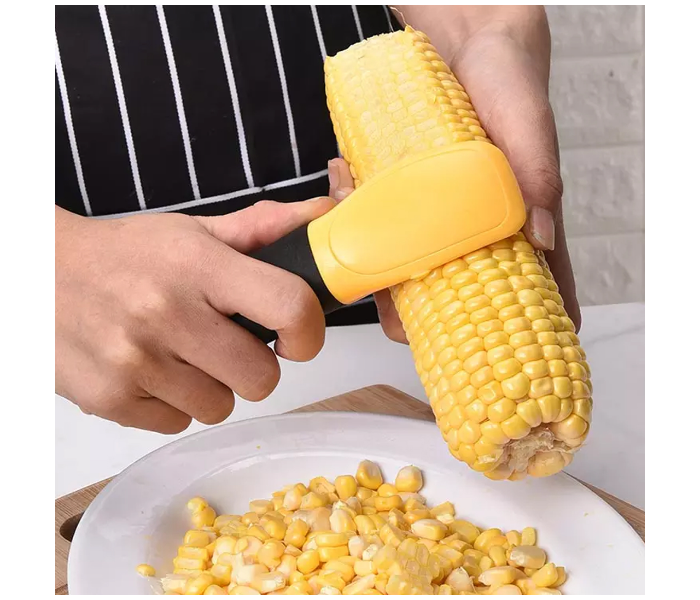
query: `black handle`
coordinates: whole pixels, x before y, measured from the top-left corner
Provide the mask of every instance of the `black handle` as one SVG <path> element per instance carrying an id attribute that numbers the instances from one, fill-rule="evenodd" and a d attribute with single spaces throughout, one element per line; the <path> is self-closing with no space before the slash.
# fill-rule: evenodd
<path id="1" fill-rule="evenodd" d="M 320 301 L 324 314 L 329 314 L 343 305 L 333 296 L 326 286 L 316 265 L 308 239 L 307 226 L 302 226 L 277 241 L 250 254 L 251 257 L 298 275 L 310 286 Z M 277 339 L 277 332 L 268 329 L 252 321 L 241 315 L 233 315 L 232 320 L 252 333 L 266 344 Z"/>

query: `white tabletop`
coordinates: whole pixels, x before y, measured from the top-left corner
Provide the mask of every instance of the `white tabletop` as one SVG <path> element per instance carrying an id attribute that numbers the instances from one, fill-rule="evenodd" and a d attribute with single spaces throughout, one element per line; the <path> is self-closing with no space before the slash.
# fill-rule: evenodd
<path id="1" fill-rule="evenodd" d="M 644 304 L 623 304 L 583 308 L 583 326 L 580 336 L 591 366 L 594 388 L 594 421 L 587 443 L 566 471 L 638 507 L 644 507 Z M 328 329 L 325 347 L 317 358 L 305 365 L 283 361 L 281 382 L 272 395 L 262 403 L 250 403 L 240 400 L 227 422 L 280 413 L 341 393 L 373 384 L 387 384 L 427 402 L 424 391 L 415 372 L 409 349 L 405 346 L 387 341 L 377 324 Z M 175 439 L 198 431 L 206 427 L 196 423 L 179 436 L 168 436 L 127 428 L 84 414 L 66 399 L 56 396 L 56 463 L 55 496 L 59 497 L 115 474 L 146 454 Z"/>

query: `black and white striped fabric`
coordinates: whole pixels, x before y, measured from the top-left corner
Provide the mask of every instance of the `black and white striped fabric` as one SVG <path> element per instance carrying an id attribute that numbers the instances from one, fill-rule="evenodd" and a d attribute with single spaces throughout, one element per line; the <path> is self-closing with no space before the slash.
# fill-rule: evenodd
<path id="1" fill-rule="evenodd" d="M 323 75 L 323 59 L 368 36 L 398 28 L 385 6 L 56 6 L 56 203 L 70 211 L 89 216 L 123 215 L 145 211 L 177 211 L 204 215 L 225 214 L 263 199 L 287 201 L 303 199 L 327 193 L 327 161 L 338 153 L 326 105 Z"/>
<path id="2" fill-rule="evenodd" d="M 97 217 L 136 214 L 143 212 L 173 211 L 202 215 L 218 215 L 235 211 L 261 200 L 293 201 L 328 194 L 327 163 L 338 152 L 326 104 L 322 60 L 367 37 L 400 28 L 386 6 L 56 6 L 55 21 L 56 45 L 56 204 L 78 214 Z M 371 302 L 329 315 L 328 324 L 376 322 L 376 310 Z"/>

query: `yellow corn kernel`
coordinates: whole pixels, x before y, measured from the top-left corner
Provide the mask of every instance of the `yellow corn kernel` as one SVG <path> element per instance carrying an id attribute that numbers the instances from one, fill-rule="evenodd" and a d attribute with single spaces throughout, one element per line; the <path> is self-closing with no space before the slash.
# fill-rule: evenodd
<path id="1" fill-rule="evenodd" d="M 481 533 L 480 529 L 468 521 L 458 519 L 449 525 L 449 529 L 451 532 L 459 534 L 462 539 L 468 543 L 473 545 Z"/>
<path id="2" fill-rule="evenodd" d="M 247 535 L 254 537 L 258 539 L 263 542 L 267 541 L 270 537 L 268 533 L 259 525 L 251 525 L 247 531 Z"/>
<path id="3" fill-rule="evenodd" d="M 287 527 L 282 520 L 274 518 L 270 518 L 265 520 L 262 526 L 265 532 L 271 537 L 278 540 L 283 540 L 286 534 Z"/>
<path id="4" fill-rule="evenodd" d="M 249 586 L 254 578 L 258 576 L 269 572 L 266 566 L 256 563 L 248 564 L 238 565 L 234 574 L 234 577 L 239 585 L 244 585 Z"/>
<path id="5" fill-rule="evenodd" d="M 352 475 L 343 475 L 337 477 L 335 480 L 335 486 L 336 492 L 340 500 L 346 500 L 351 497 L 355 496 L 358 490 L 357 482 Z"/>
<path id="6" fill-rule="evenodd" d="M 184 558 L 197 559 L 206 561 L 209 560 L 209 553 L 206 548 L 185 546 L 179 546 L 177 556 Z"/>
<path id="7" fill-rule="evenodd" d="M 358 534 L 365 535 L 372 533 L 378 529 L 370 517 L 366 515 L 358 515 L 354 520 L 357 527 Z"/>
<path id="8" fill-rule="evenodd" d="M 322 588 L 327 587 L 331 587 L 339 591 L 343 590 L 347 584 L 345 580 L 339 572 L 332 571 L 327 573 L 324 569 L 315 579 L 314 583 L 309 582 L 313 587 L 318 586 Z"/>
<path id="9" fill-rule="evenodd" d="M 205 547 L 211 543 L 216 537 L 216 533 L 198 530 L 189 530 L 185 535 L 183 539 L 183 544 L 187 546 L 200 547 Z"/>
<path id="10" fill-rule="evenodd" d="M 240 522 L 240 517 L 237 515 L 224 515 L 226 514 L 217 516 L 214 522 L 213 527 L 218 530 L 230 523 Z"/>
<path id="11" fill-rule="evenodd" d="M 521 539 L 521 545 L 526 546 L 535 546 L 537 542 L 536 530 L 531 527 L 527 527 L 522 530 Z"/>
<path id="12" fill-rule="evenodd" d="M 376 535 L 372 536 L 368 536 L 369 544 L 362 553 L 361 557 L 363 561 L 364 560 L 372 560 L 376 554 L 383 545 L 380 538 Z"/>
<path id="13" fill-rule="evenodd" d="M 241 522 L 247 526 L 259 523 L 259 515 L 254 512 L 250 512 L 243 514 L 241 518 Z"/>
<path id="14" fill-rule="evenodd" d="M 357 529 L 354 519 L 349 510 L 339 508 L 333 510 L 329 519 L 332 531 L 339 533 L 354 533 Z"/>
<path id="15" fill-rule="evenodd" d="M 484 553 L 488 552 L 488 548 L 493 539 L 501 537 L 503 535 L 500 529 L 493 528 L 491 529 L 487 529 L 480 533 L 478 537 L 474 540 L 473 544 L 474 548 Z"/>
<path id="16" fill-rule="evenodd" d="M 349 595 L 358 595 L 373 588 L 376 578 L 374 574 L 371 573 L 361 577 L 345 587 L 342 594 Z"/>
<path id="17" fill-rule="evenodd" d="M 531 595 L 562 595 L 561 592 L 555 589 L 547 588 L 536 588 L 528 593 Z"/>
<path id="18" fill-rule="evenodd" d="M 376 529 L 378 530 L 386 524 L 386 520 L 380 515 L 376 514 L 368 514 L 369 518 L 372 520 L 375 525 Z"/>
<path id="19" fill-rule="evenodd" d="M 460 539 L 456 539 L 446 542 L 448 546 L 462 553 L 462 554 L 471 547 L 468 543 Z M 445 540 L 442 541 L 445 542 Z"/>
<path id="20" fill-rule="evenodd" d="M 191 519 L 192 523 L 195 528 L 210 527 L 213 525 L 216 518 L 216 514 L 213 508 L 207 506 L 196 512 L 192 514 Z"/>
<path id="21" fill-rule="evenodd" d="M 553 563 L 547 563 L 530 577 L 538 588 L 545 588 L 552 587 L 557 581 L 559 576 L 556 567 Z"/>
<path id="22" fill-rule="evenodd" d="M 318 532 L 314 537 L 319 548 L 320 547 L 335 547 L 345 545 L 348 543 L 349 537 L 347 533 L 322 532 Z"/>
<path id="23" fill-rule="evenodd" d="M 434 518 L 438 518 L 439 515 L 447 514 L 453 516 L 455 515 L 455 511 L 454 506 L 451 502 L 444 502 L 430 509 L 430 513 Z"/>
<path id="24" fill-rule="evenodd" d="M 419 494 L 411 492 L 399 492 L 398 496 L 399 495 L 402 499 L 404 503 L 404 507 L 406 511 L 410 510 L 421 509 L 425 509 L 425 498 Z"/>
<path id="25" fill-rule="evenodd" d="M 305 576 L 305 575 L 300 572 L 301 571 L 295 570 L 289 577 L 289 582 L 290 584 L 294 584 L 299 582 L 306 581 Z"/>
<path id="26" fill-rule="evenodd" d="M 416 467 L 412 465 L 401 468 L 395 477 L 395 487 L 400 492 L 410 492 L 415 493 L 420 491 L 423 486 L 423 479 L 422 472 Z"/>
<path id="27" fill-rule="evenodd" d="M 474 593 L 474 586 L 470 575 L 462 567 L 458 567 L 451 572 L 446 578 L 445 583 L 450 589 L 449 593 L 451 594 L 453 590 L 458 593 Z"/>
<path id="28" fill-rule="evenodd" d="M 518 531 L 512 530 L 506 533 L 506 538 L 510 546 L 517 546 L 522 544 L 521 535 Z"/>
<path id="29" fill-rule="evenodd" d="M 319 494 L 327 496 L 337 491 L 334 485 L 324 477 L 315 477 L 310 481 L 309 486 L 310 490 Z"/>
<path id="30" fill-rule="evenodd" d="M 373 490 L 377 490 L 383 483 L 383 478 L 379 466 L 373 462 L 368 460 L 364 460 L 359 464 L 356 476 L 356 480 L 360 486 Z"/>
<path id="31" fill-rule="evenodd" d="M 229 588 L 228 593 L 230 595 L 262 595 L 258 591 L 248 586 L 236 585 Z"/>
<path id="32" fill-rule="evenodd" d="M 203 595 L 228 595 L 228 592 L 218 585 L 213 584 L 207 587 L 203 593 Z"/>
<path id="33" fill-rule="evenodd" d="M 304 552 L 299 556 L 297 558 L 297 564 L 296 566 L 297 570 L 305 575 L 315 570 L 320 565 L 320 556 L 318 550 L 310 550 Z"/>
<path id="34" fill-rule="evenodd" d="M 460 567 L 463 562 L 464 558 L 463 553 L 455 549 L 445 545 L 440 544 L 437 549 L 436 553 L 443 557 L 448 559 L 452 564 L 451 568 L 454 569 Z"/>
<path id="35" fill-rule="evenodd" d="M 403 504 L 402 500 L 398 495 L 394 495 L 386 497 L 380 495 L 375 498 L 374 506 L 378 511 L 383 512 L 387 512 L 393 509 L 398 509 L 402 508 Z"/>
<path id="36" fill-rule="evenodd" d="M 291 584 L 287 589 L 285 593 L 292 595 L 308 595 L 312 594 L 312 589 L 310 585 L 305 580 L 301 580 Z"/>
<path id="37" fill-rule="evenodd" d="M 501 567 L 506 566 L 507 562 L 505 550 L 502 546 L 497 546 L 495 545 L 490 547 L 488 551 L 488 556 L 493 560 L 495 567 Z"/>
<path id="38" fill-rule="evenodd" d="M 536 586 L 532 580 L 528 577 L 520 577 L 515 580 L 514 583 L 520 590 L 522 595 L 530 595 L 535 588 L 536 590 Z"/>
<path id="39" fill-rule="evenodd" d="M 384 483 L 377 488 L 377 493 L 379 497 L 387 498 L 393 496 L 397 496 L 399 491 L 394 485 L 388 483 Z"/>
<path id="40" fill-rule="evenodd" d="M 178 568 L 174 568 L 173 573 L 179 575 L 185 575 L 188 579 L 196 577 L 202 573 L 204 569 L 196 569 Z"/>
<path id="41" fill-rule="evenodd" d="M 357 491 L 355 495 L 361 502 L 373 496 L 373 490 L 370 489 L 365 487 L 358 487 Z"/>
<path id="42" fill-rule="evenodd" d="M 484 585 L 497 587 L 509 584 L 515 581 L 519 578 L 520 573 L 517 569 L 511 566 L 495 566 L 483 571 L 477 580 Z"/>
<path id="43" fill-rule="evenodd" d="M 200 497 L 194 497 L 187 502 L 187 507 L 193 515 L 194 514 L 201 511 L 209 506 L 206 500 Z"/>
<path id="44" fill-rule="evenodd" d="M 161 583 L 163 590 L 166 594 L 176 594 L 183 595 L 185 591 L 185 588 L 190 576 L 183 574 L 169 574 L 161 580 Z"/>
<path id="45" fill-rule="evenodd" d="M 300 507 L 303 510 L 312 509 L 325 506 L 327 505 L 327 497 L 322 496 L 315 492 L 310 492 L 302 497 Z"/>
<path id="46" fill-rule="evenodd" d="M 372 560 L 358 560 L 354 566 L 354 571 L 356 575 L 360 576 L 364 576 L 370 574 L 377 574 L 377 568 Z"/>
<path id="47" fill-rule="evenodd" d="M 284 553 L 285 547 L 281 541 L 272 539 L 265 542 L 258 552 L 257 557 L 259 563 L 264 565 L 273 571 L 281 562 L 281 558 Z"/>
<path id="48" fill-rule="evenodd" d="M 222 564 L 214 564 L 209 570 L 212 575 L 214 579 L 215 584 L 221 586 L 228 586 L 231 581 L 232 566 L 228 564 Z"/>
<path id="49" fill-rule="evenodd" d="M 565 583 L 567 579 L 567 575 L 566 571 L 564 567 L 556 567 L 557 571 L 557 579 L 551 587 L 555 587 L 555 588 L 559 587 Z"/>
<path id="50" fill-rule="evenodd" d="M 363 553 L 369 545 L 368 536 L 354 535 L 348 541 L 348 545 L 349 555 L 353 557 L 361 557 Z"/>
<path id="51" fill-rule="evenodd" d="M 410 524 L 423 519 L 429 519 L 432 517 L 431 512 L 427 509 L 417 509 L 408 511 L 404 515 L 404 519 Z"/>
<path id="52" fill-rule="evenodd" d="M 298 548 L 301 548 L 306 540 L 306 537 L 309 530 L 309 526 L 304 520 L 296 519 L 291 522 L 285 533 L 284 542 L 289 545 L 292 545 Z"/>
<path id="53" fill-rule="evenodd" d="M 156 571 L 151 565 L 147 564 L 140 564 L 135 568 L 138 574 L 144 577 L 151 577 L 155 576 Z"/>
<path id="54" fill-rule="evenodd" d="M 334 546 L 332 547 L 322 547 L 318 548 L 318 552 L 319 556 L 321 562 L 325 562 L 345 556 L 349 556 L 349 551 L 347 546 Z"/>
<path id="55" fill-rule="evenodd" d="M 322 574 L 327 573 L 338 573 L 343 578 L 346 583 L 349 583 L 355 576 L 354 564 L 348 564 L 342 560 L 349 558 L 346 556 L 338 559 L 331 560 L 325 563 L 322 570 Z"/>
<path id="56" fill-rule="evenodd" d="M 484 556 L 479 562 L 479 568 L 483 571 L 485 571 L 490 569 L 494 567 L 494 564 L 491 558 L 487 556 Z"/>
<path id="57" fill-rule="evenodd" d="M 284 588 L 286 584 L 286 577 L 281 573 L 277 571 L 271 571 L 270 573 L 258 574 L 250 581 L 249 586 L 262 594 L 268 594 L 277 590 Z"/>
<path id="58" fill-rule="evenodd" d="M 387 573 L 379 573 L 375 579 L 375 589 L 382 594 L 386 594 L 386 588 L 389 577 Z"/>
<path id="59" fill-rule="evenodd" d="M 540 569 L 545 565 L 546 557 L 545 551 L 536 546 L 526 545 L 512 547 L 507 561 L 511 565 L 528 569 Z M 523 537 L 525 532 L 523 530 Z"/>
<path id="60" fill-rule="evenodd" d="M 267 500 L 254 500 L 249 502 L 249 507 L 250 511 L 255 513 L 258 515 L 263 515 L 267 512 L 271 511 L 274 509 L 271 501 Z"/>
<path id="61" fill-rule="evenodd" d="M 422 538 L 437 541 L 441 540 L 446 536 L 448 529 L 443 523 L 435 519 L 422 519 L 415 522 L 411 525 L 411 531 L 416 535 Z"/>
<path id="62" fill-rule="evenodd" d="M 214 577 L 209 573 L 205 572 L 194 578 L 187 581 L 184 594 L 189 595 L 203 595 L 204 592 L 209 586 L 214 584 Z"/>
<path id="63" fill-rule="evenodd" d="M 173 560 L 173 564 L 176 569 L 204 570 L 206 568 L 207 560 L 203 559 L 196 559 L 186 558 L 178 556 Z"/>
<path id="64" fill-rule="evenodd" d="M 291 510 L 296 510 L 300 507 L 303 495 L 301 491 L 296 486 L 287 491 L 284 497 L 282 505 L 284 509 Z"/>

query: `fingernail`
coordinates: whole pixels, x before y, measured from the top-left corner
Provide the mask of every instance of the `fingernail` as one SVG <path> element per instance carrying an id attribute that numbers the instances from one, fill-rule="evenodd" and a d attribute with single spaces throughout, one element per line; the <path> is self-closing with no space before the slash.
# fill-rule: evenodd
<path id="1" fill-rule="evenodd" d="M 330 195 L 333 196 L 336 189 L 340 182 L 340 175 L 338 165 L 332 161 L 328 161 L 328 174 L 330 191 Z"/>
<path id="2" fill-rule="evenodd" d="M 544 249 L 549 250 L 553 250 L 555 245 L 555 228 L 553 216 L 549 210 L 538 206 L 533 206 L 530 212 L 530 228 L 532 236 L 539 242 Z"/>
<path id="3" fill-rule="evenodd" d="M 344 199 L 351 194 L 354 190 L 346 188 L 341 188 L 336 190 L 334 196 L 337 201 L 340 201 Z"/>

